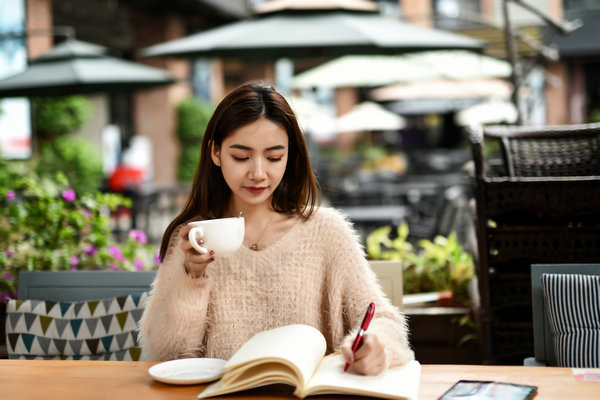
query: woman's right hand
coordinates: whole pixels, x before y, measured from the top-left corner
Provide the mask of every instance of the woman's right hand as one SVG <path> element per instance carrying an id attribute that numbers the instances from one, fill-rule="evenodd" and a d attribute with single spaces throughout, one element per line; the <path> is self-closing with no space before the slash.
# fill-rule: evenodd
<path id="1" fill-rule="evenodd" d="M 187 274 L 193 278 L 198 278 L 204 276 L 205 271 L 209 263 L 213 262 L 215 259 L 213 250 L 211 250 L 207 253 L 200 253 L 190 244 L 188 237 L 189 231 L 194 227 L 190 225 L 186 225 L 180 230 L 179 234 L 181 241 L 180 247 L 184 254 L 184 267 Z M 199 243 L 203 246 L 203 239 L 199 239 Z"/>

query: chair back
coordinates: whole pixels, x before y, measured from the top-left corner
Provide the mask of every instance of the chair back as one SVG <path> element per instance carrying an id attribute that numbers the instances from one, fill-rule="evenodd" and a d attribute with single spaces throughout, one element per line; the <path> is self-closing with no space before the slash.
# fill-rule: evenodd
<path id="1" fill-rule="evenodd" d="M 503 154 L 508 173 L 512 177 L 589 176 L 600 175 L 600 123 L 590 124 L 555 126 L 497 126 L 484 128 L 484 134 L 489 137 L 495 137 L 501 140 Z"/>
<path id="2" fill-rule="evenodd" d="M 19 273 L 18 288 L 18 299 L 31 299 L 51 301 L 77 301 L 92 300 L 125 295 L 149 290 L 157 271 L 23 271 Z"/>
<path id="3" fill-rule="evenodd" d="M 401 261 L 375 260 L 370 260 L 369 263 L 370 268 L 375 272 L 379 283 L 387 297 L 389 298 L 392 304 L 402 310 L 403 308 L 403 269 Z"/>
<path id="4" fill-rule="evenodd" d="M 534 360 L 528 359 L 524 360 L 526 365 L 536 365 L 557 366 L 557 361 L 547 308 L 545 303 L 542 285 L 542 274 L 571 274 L 600 275 L 600 264 L 532 264 L 531 270 L 532 305 L 534 338 Z"/>
<path id="5" fill-rule="evenodd" d="M 137 339 L 137 325 L 144 311 L 146 302 L 156 271 L 29 271 L 19 273 L 18 299 L 12 299 L 7 301 L 7 316 L 5 321 L 8 358 L 41 359 L 67 359 L 116 360 L 136 361 L 144 358 Z"/>

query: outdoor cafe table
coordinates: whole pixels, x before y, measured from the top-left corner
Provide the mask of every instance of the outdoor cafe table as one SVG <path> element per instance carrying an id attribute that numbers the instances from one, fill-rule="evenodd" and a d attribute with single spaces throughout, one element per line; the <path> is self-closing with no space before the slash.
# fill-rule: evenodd
<path id="1" fill-rule="evenodd" d="M 25 400 L 32 399 L 88 400 L 161 399 L 171 400 L 180 399 L 194 400 L 206 385 L 174 386 L 156 382 L 148 375 L 147 370 L 154 362 L 94 361 L 53 361 L 31 360 L 5 360 L 0 360 L 0 398 Z M 493 380 L 539 386 L 535 399 L 576 399 L 580 400 L 600 398 L 600 383 L 595 382 L 577 383 L 570 368 L 509 366 L 469 365 L 423 365 L 418 399 L 427 400 L 437 399 L 451 386 L 460 379 L 477 380 Z M 223 397 L 229 399 L 294 399 L 291 389 L 286 386 L 278 385 L 270 387 L 264 387 Z M 321 399 L 336 398 L 336 396 L 317 396 Z M 349 396 L 338 396 L 337 398 L 352 398 Z"/>

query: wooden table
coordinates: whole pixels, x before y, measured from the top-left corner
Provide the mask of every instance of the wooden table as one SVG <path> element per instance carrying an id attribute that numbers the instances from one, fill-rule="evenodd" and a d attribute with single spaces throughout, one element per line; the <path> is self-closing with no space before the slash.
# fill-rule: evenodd
<path id="1" fill-rule="evenodd" d="M 197 395 L 206 385 L 181 386 L 166 385 L 155 381 L 147 374 L 147 370 L 154 362 L 73 361 L 0 360 L 0 398 L 5 399 L 14 399 L 25 400 L 29 399 L 92 400 L 109 400 L 196 399 Z M 580 400 L 600 398 L 600 383 L 594 382 L 579 383 L 575 380 L 569 368 L 508 366 L 454 365 L 423 365 L 422 369 L 419 399 L 426 400 L 436 399 L 458 380 L 462 379 L 497 380 L 538 386 L 538 393 L 534 399 L 576 399 Z M 294 398 L 291 388 L 281 385 L 273 387 L 265 387 L 221 398 L 234 399 L 242 398 L 269 399 Z M 335 398 L 335 396 L 319 396 L 319 399 Z"/>

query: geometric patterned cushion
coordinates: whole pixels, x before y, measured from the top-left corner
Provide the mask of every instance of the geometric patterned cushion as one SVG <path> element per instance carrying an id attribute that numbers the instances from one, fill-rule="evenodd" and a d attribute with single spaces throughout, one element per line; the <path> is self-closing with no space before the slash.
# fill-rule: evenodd
<path id="1" fill-rule="evenodd" d="M 554 348 L 558 366 L 580 368 L 600 368 L 600 275 L 564 274 L 542 274 L 541 281 L 548 317 L 553 337 Z"/>
<path id="2" fill-rule="evenodd" d="M 148 291 L 129 295 L 96 300 L 69 302 L 58 302 L 38 300 L 8 300 L 6 314 L 6 341 L 10 359 L 43 359 L 108 360 L 138 361 L 142 356 L 137 337 L 137 323 L 140 319 L 148 296 Z"/>

